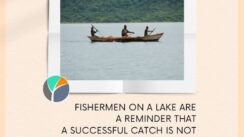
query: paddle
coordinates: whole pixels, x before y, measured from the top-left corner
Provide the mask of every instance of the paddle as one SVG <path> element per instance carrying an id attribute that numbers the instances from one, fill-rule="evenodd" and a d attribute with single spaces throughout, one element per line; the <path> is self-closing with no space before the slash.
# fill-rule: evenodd
<path id="1" fill-rule="evenodd" d="M 91 24 L 94 28 L 96 31 L 97 32 L 98 32 L 102 35 L 103 35 L 95 26 Z"/>
<path id="2" fill-rule="evenodd" d="M 98 33 L 99 31 L 92 23 L 91 25 Z"/>
<path id="3" fill-rule="evenodd" d="M 150 35 L 154 32 L 156 28 L 155 28 L 148 34 Z"/>
<path id="4" fill-rule="evenodd" d="M 136 33 L 128 33 L 128 36 L 131 36 Z"/>

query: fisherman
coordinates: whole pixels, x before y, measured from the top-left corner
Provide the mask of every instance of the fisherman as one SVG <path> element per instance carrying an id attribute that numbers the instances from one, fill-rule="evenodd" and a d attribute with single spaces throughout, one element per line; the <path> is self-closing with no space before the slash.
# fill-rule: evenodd
<path id="1" fill-rule="evenodd" d="M 124 27 L 122 30 L 122 37 L 128 37 L 128 33 L 130 33 L 134 34 L 134 32 L 132 32 L 128 30 L 127 31 L 127 26 L 125 24 Z"/>
<path id="2" fill-rule="evenodd" d="M 153 30 L 149 30 L 149 27 L 147 25 L 146 28 L 144 32 L 144 36 L 148 36 L 149 31 L 150 32 L 153 32 Z"/>
<path id="3" fill-rule="evenodd" d="M 95 34 L 99 31 L 92 25 L 91 30 L 91 36 L 93 37 L 97 36 Z"/>

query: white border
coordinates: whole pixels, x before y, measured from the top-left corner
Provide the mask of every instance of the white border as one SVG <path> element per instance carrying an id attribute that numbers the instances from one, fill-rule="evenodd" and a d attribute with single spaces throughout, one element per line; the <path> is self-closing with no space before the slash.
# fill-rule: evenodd
<path id="1" fill-rule="evenodd" d="M 69 80 L 70 89 L 71 93 L 122 93 L 123 91 L 126 93 L 191 93 L 195 92 L 196 80 L 195 76 L 196 72 L 195 73 L 196 67 L 196 53 L 195 55 L 196 47 L 196 0 L 184 0 L 184 42 L 185 46 L 184 47 L 184 80 L 168 80 L 142 81 L 138 81 L 108 80 L 110 81 L 102 80 L 87 81 L 81 80 L 83 81 L 75 80 Z M 49 38 L 48 43 L 49 41 L 48 48 L 48 76 L 55 75 L 60 75 L 60 0 L 49 0 Z"/>

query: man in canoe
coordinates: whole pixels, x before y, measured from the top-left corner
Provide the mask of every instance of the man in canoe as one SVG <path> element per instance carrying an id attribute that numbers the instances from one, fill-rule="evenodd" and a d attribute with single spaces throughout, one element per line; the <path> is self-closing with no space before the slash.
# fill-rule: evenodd
<path id="1" fill-rule="evenodd" d="M 123 38 L 124 37 L 128 37 L 128 33 L 134 34 L 135 33 L 128 30 L 126 25 L 125 24 L 123 29 L 122 30 L 122 34 L 121 32 Z"/>
<path id="2" fill-rule="evenodd" d="M 98 31 L 92 24 L 91 31 L 91 35 L 92 37 L 96 37 L 96 35 L 95 35 Z"/>
<path id="3" fill-rule="evenodd" d="M 149 27 L 147 25 L 146 28 L 144 32 L 144 36 L 148 36 L 148 33 L 151 32 L 152 34 L 153 30 L 149 30 Z"/>

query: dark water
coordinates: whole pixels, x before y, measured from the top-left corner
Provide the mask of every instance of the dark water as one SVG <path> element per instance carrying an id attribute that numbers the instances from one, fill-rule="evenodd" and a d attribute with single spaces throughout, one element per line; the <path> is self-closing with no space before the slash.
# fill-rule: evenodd
<path id="1" fill-rule="evenodd" d="M 110 43 L 91 43 L 87 36 L 90 35 L 90 24 L 61 24 L 61 75 L 71 80 L 182 80 L 184 77 L 184 23 L 127 23 L 128 29 L 137 33 L 133 36 L 142 36 L 144 33 L 145 26 L 149 26 L 151 29 L 156 28 L 155 33 L 165 32 L 165 35 L 160 40 L 159 42 L 150 42 L 118 43 L 114 42 Z M 124 24 L 118 23 L 112 24 L 94 24 L 101 33 L 97 33 L 97 35 L 104 35 L 102 36 L 113 35 L 120 36 Z"/>

